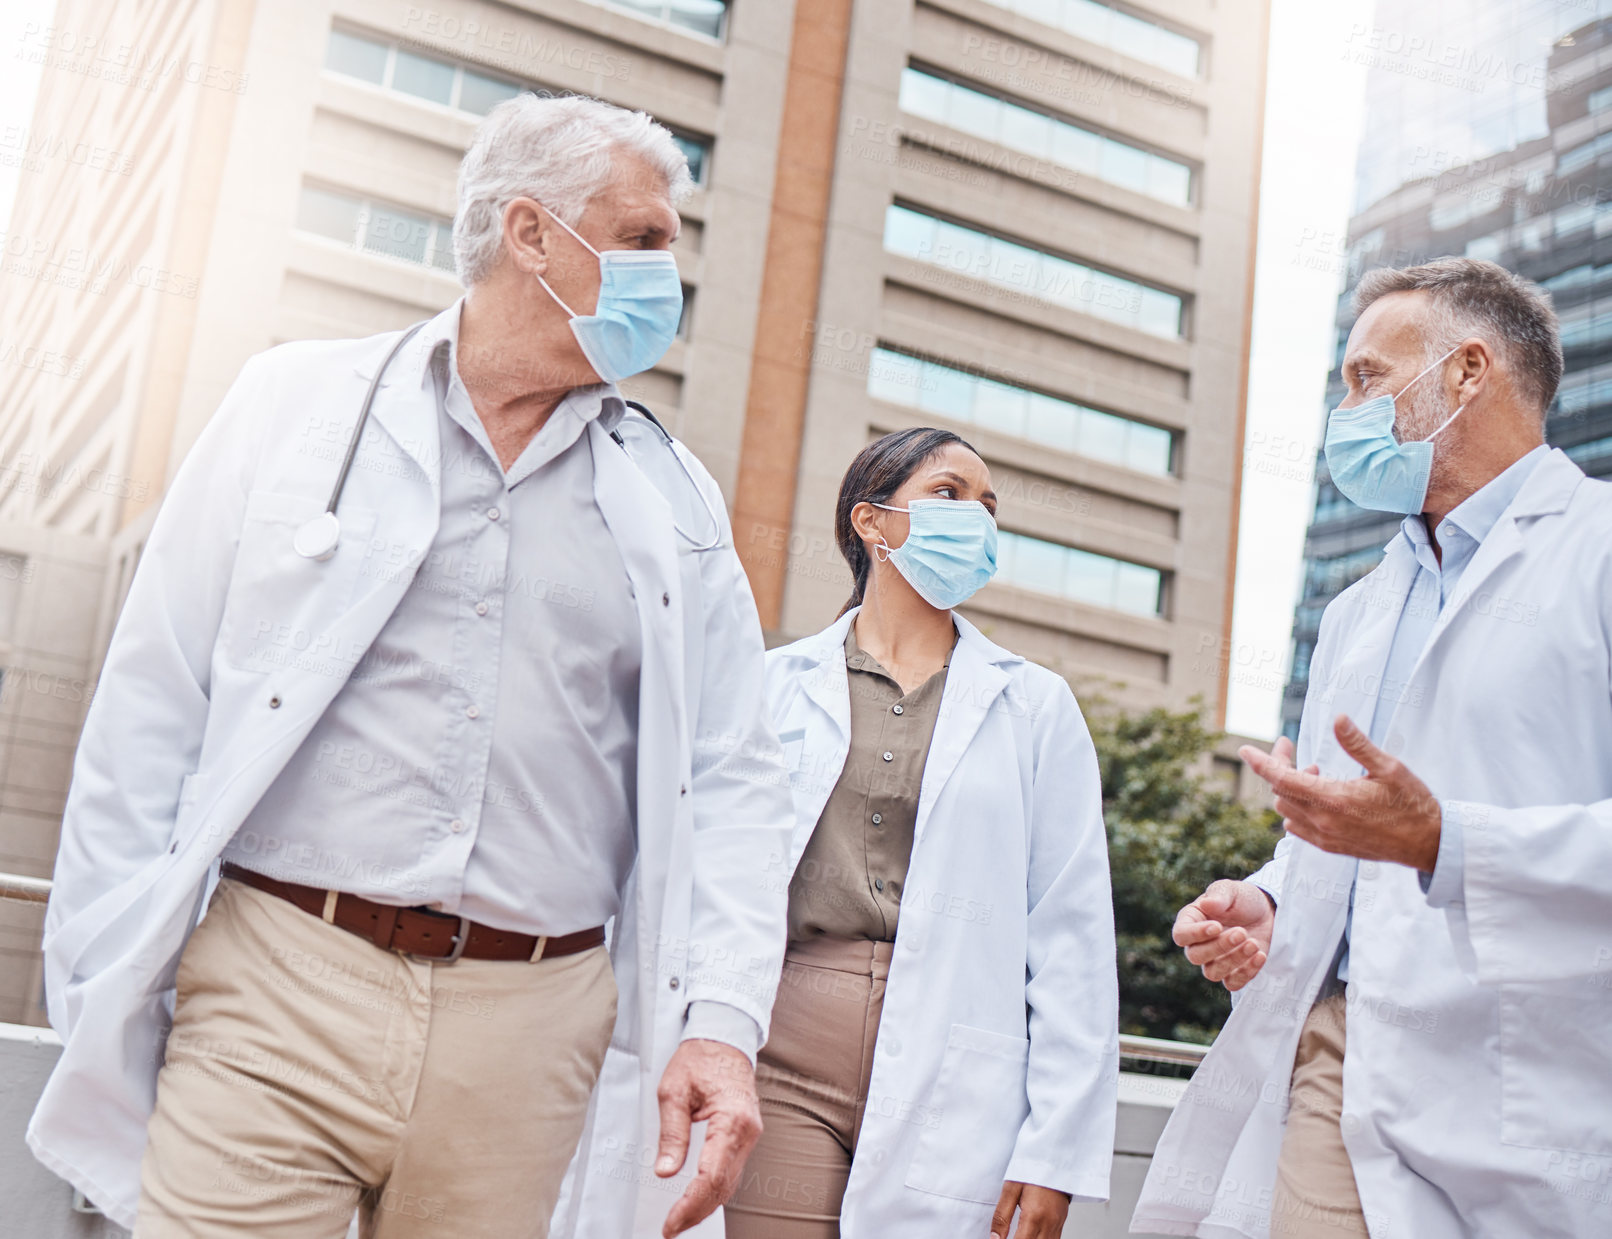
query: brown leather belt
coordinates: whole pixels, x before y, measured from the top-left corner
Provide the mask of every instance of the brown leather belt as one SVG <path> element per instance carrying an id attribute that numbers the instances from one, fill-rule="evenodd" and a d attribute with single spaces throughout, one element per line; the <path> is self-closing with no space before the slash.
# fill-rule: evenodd
<path id="1" fill-rule="evenodd" d="M 361 897 L 278 880 L 227 862 L 222 867 L 222 876 L 253 886 L 353 934 L 368 939 L 383 950 L 395 950 L 430 962 L 452 962 L 460 958 L 531 961 L 570 955 L 602 945 L 606 937 L 602 926 L 556 937 L 540 937 L 496 929 L 460 917 L 419 908 L 403 908 L 374 902 Z"/>

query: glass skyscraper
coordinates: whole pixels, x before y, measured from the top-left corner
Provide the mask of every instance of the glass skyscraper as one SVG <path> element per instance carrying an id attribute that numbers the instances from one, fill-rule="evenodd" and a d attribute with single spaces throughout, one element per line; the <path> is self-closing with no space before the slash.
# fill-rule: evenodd
<path id="1" fill-rule="evenodd" d="M 1345 398 L 1338 370 L 1353 317 L 1350 303 L 1359 276 L 1374 267 L 1407 265 L 1449 254 L 1489 259 L 1542 284 L 1551 293 L 1560 320 L 1567 371 L 1547 419 L 1546 441 L 1564 450 L 1592 475 L 1612 476 L 1612 0 L 1379 0 L 1374 24 L 1352 34 L 1345 54 L 1368 67 L 1366 106 L 1327 407 Z M 1332 597 L 1376 566 L 1401 517 L 1358 509 L 1332 486 L 1323 457 L 1318 460 L 1315 507 L 1305 549 L 1305 574 L 1293 630 L 1293 661 L 1281 713 L 1284 734 L 1296 736 L 1321 614 Z"/>

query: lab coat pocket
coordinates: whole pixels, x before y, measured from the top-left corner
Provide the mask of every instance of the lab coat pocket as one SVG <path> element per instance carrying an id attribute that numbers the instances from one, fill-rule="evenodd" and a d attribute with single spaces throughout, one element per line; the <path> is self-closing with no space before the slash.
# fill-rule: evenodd
<path id="1" fill-rule="evenodd" d="M 205 799 L 207 787 L 200 774 L 194 773 L 184 777 L 181 784 L 181 791 L 172 842 L 173 852 L 188 851 L 202 823 L 204 812 L 208 805 Z"/>
<path id="2" fill-rule="evenodd" d="M 1605 1121 L 1612 1112 L 1612 1073 L 1607 1070 L 1607 1047 L 1612 1044 L 1612 994 L 1583 978 L 1570 981 L 1500 985 L 1501 1140 L 1505 1144 L 1612 1156 L 1612 1127 Z"/>
<path id="3" fill-rule="evenodd" d="M 932 1094 L 930 1110 L 937 1120 L 922 1132 L 904 1182 L 907 1187 L 945 1197 L 986 1204 L 998 1201 L 1017 1136 L 1029 1111 L 1026 1091 L 1028 1039 L 953 1023 Z"/>
<path id="4" fill-rule="evenodd" d="M 332 558 L 322 561 L 299 555 L 292 544 L 297 528 L 325 510 L 322 500 L 307 496 L 255 490 L 248 496 L 220 628 L 219 647 L 228 664 L 249 671 L 334 668 L 344 653 L 329 648 L 328 628 L 344 614 L 358 592 L 377 514 L 373 510 L 343 505 L 338 509 L 342 535 Z"/>

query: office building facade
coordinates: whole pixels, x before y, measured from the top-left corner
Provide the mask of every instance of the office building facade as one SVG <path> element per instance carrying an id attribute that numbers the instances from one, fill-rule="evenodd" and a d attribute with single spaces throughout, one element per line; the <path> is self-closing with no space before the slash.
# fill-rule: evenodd
<path id="1" fill-rule="evenodd" d="M 1448 254 L 1492 260 L 1541 284 L 1550 293 L 1561 323 L 1566 375 L 1547 417 L 1546 436 L 1593 476 L 1612 476 L 1612 3 L 1490 0 L 1427 4 L 1422 0 L 1380 3 L 1375 28 L 1356 39 L 1370 66 L 1354 215 L 1349 225 L 1346 274 L 1337 320 L 1337 367 L 1354 317 L 1350 301 L 1359 276 L 1374 267 L 1408 265 Z M 1323 457 L 1318 462 L 1315 506 L 1306 544 L 1305 575 L 1294 624 L 1292 668 L 1282 707 L 1282 731 L 1295 738 L 1322 611 L 1332 598 L 1375 567 L 1402 518 L 1355 507 L 1332 486 Z M 1336 368 L 1327 389 L 1329 409 L 1345 397 Z"/>
<path id="2" fill-rule="evenodd" d="M 697 181 L 675 249 L 688 300 L 680 337 L 659 366 L 624 385 L 688 443 L 722 484 L 771 643 L 807 634 L 833 619 L 849 587 L 830 527 L 839 478 L 855 452 L 880 433 L 924 423 L 958 430 L 985 454 L 1001 501 L 1001 572 L 964 611 L 999 641 L 1122 703 L 1223 706 L 1246 372 L 1268 0 L 589 0 L 267 3 L 244 0 L 63 0 L 51 28 L 30 30 L 21 53 L 46 67 L 30 140 L 89 143 L 103 167 L 47 154 L 27 173 L 6 240 L 0 342 L 21 358 L 0 393 L 0 649 L 8 692 L 0 705 L 0 869 L 49 874 L 75 737 L 115 615 L 166 485 L 247 356 L 285 340 L 383 332 L 435 313 L 460 294 L 449 256 L 457 164 L 482 114 L 520 90 L 585 93 L 653 113 L 680 138 Z M 38 1019 L 37 913 L 0 904 L 0 1019 Z"/>

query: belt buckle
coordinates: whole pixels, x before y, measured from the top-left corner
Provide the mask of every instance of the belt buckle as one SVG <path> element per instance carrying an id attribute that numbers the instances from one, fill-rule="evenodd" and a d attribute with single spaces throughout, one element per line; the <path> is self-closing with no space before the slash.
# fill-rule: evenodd
<path id="1" fill-rule="evenodd" d="M 460 959 L 466 946 L 472 922 L 467 916 L 457 915 L 458 927 L 454 935 L 449 953 L 441 956 L 424 956 L 414 952 L 401 952 L 407 957 L 417 962 L 442 963 L 453 963 Z M 436 913 L 432 915 L 445 916 L 445 914 Z"/>

